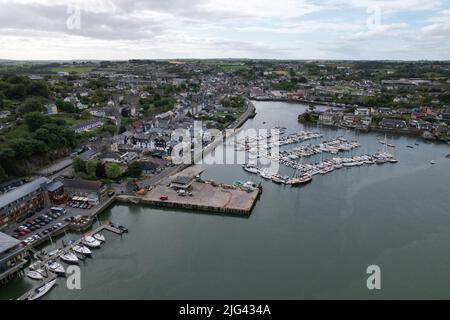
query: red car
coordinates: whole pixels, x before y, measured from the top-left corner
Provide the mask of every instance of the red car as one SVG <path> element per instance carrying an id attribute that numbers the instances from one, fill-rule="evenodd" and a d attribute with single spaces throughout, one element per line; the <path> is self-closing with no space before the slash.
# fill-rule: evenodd
<path id="1" fill-rule="evenodd" d="M 21 231 L 16 234 L 20 237 L 22 237 L 27 234 L 25 231 Z"/>
<path id="2" fill-rule="evenodd" d="M 24 229 L 21 231 L 26 233 L 24 234 L 27 234 L 31 232 L 31 230 L 27 228 L 28 229 Z"/>
<path id="3" fill-rule="evenodd" d="M 164 195 L 160 197 L 160 201 L 161 200 L 163 201 L 168 200 L 168 196 L 164 196 Z"/>

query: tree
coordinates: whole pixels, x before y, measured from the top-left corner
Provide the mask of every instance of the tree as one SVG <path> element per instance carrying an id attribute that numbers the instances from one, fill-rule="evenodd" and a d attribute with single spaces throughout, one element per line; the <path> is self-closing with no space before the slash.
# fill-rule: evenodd
<path id="1" fill-rule="evenodd" d="M 40 128 L 42 126 L 48 121 L 46 116 L 41 113 L 37 112 L 32 112 L 25 115 L 25 122 L 31 132 L 33 132 Z"/>
<path id="2" fill-rule="evenodd" d="M 104 124 L 101 129 L 102 132 L 107 132 L 111 135 L 114 135 L 117 129 L 116 125 L 108 123 L 106 124 Z"/>
<path id="3" fill-rule="evenodd" d="M 89 178 L 94 179 L 96 176 L 96 169 L 99 162 L 98 160 L 92 159 L 94 160 L 90 160 L 86 161 L 86 172 L 89 177 Z"/>
<path id="4" fill-rule="evenodd" d="M 7 179 L 8 177 L 5 171 L 1 165 L 0 168 L 0 181 L 3 181 Z"/>
<path id="5" fill-rule="evenodd" d="M 79 157 L 75 157 L 73 161 L 73 167 L 75 172 L 86 172 L 86 162 L 84 161 Z"/>
<path id="6" fill-rule="evenodd" d="M 38 112 L 42 111 L 43 103 L 44 102 L 40 99 L 36 98 L 27 98 L 24 103 L 22 109 L 22 113 Z"/>
<path id="7" fill-rule="evenodd" d="M 98 162 L 96 169 L 96 177 L 100 179 L 103 179 L 107 177 L 105 165 L 103 164 L 104 163 Z"/>
<path id="8" fill-rule="evenodd" d="M 6 90 L 5 95 L 10 99 L 15 99 L 20 100 L 24 98 L 25 96 L 25 85 L 20 83 L 11 86 Z"/>
<path id="9" fill-rule="evenodd" d="M 142 174 L 142 166 L 140 162 L 135 161 L 131 163 L 128 168 L 127 175 L 130 177 L 137 178 L 141 176 Z"/>
<path id="10" fill-rule="evenodd" d="M 48 149 L 45 144 L 41 141 L 35 139 L 21 138 L 17 138 L 9 141 L 9 144 L 14 151 L 16 155 L 16 159 L 25 159 L 30 157 L 35 154 L 40 153 L 45 153 Z"/>
<path id="11" fill-rule="evenodd" d="M 115 163 L 107 163 L 106 166 L 106 176 L 110 179 L 115 179 L 119 178 L 121 174 L 121 170 L 120 165 L 119 165 Z"/>
<path id="12" fill-rule="evenodd" d="M 33 96 L 39 96 L 47 98 L 49 97 L 49 90 L 47 84 L 43 81 L 33 81 L 27 85 L 25 90 L 26 94 L 26 95 Z"/>

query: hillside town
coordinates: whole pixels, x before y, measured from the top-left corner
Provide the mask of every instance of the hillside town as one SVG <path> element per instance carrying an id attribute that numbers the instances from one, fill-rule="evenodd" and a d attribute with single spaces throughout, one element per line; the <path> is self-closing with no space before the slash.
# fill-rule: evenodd
<path id="1" fill-rule="evenodd" d="M 180 142 L 171 135 L 178 128 L 194 131 L 194 121 L 200 121 L 204 130 L 235 128 L 254 115 L 251 101 L 282 101 L 305 103 L 310 110 L 298 116 L 298 122 L 364 131 L 376 131 L 413 135 L 438 143 L 450 142 L 450 63 L 330 62 L 323 61 L 183 60 L 163 61 L 131 60 L 119 61 L 23 64 L 1 64 L 0 72 L 0 242 L 5 244 L 0 247 L 0 281 L 5 282 L 22 269 L 25 246 L 41 242 L 65 226 L 78 226 L 83 217 L 91 219 L 113 200 L 115 194 L 127 195 L 144 194 L 159 181 L 177 172 L 181 167 L 173 163 L 170 151 Z M 195 175 L 171 181 L 181 196 L 191 186 Z M 204 148 L 213 141 L 206 134 L 201 143 Z M 316 106 L 327 106 L 327 111 L 317 111 Z M 158 194 L 162 201 L 167 196 Z"/>

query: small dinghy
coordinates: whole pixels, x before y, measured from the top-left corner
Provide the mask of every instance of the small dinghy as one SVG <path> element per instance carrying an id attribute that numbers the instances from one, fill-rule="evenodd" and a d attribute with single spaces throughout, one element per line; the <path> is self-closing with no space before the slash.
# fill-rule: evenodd
<path id="1" fill-rule="evenodd" d="M 50 261 L 46 263 L 46 265 L 49 270 L 50 271 L 57 274 L 64 275 L 65 275 L 65 270 L 63 266 L 57 262 L 55 261 Z"/>
<path id="2" fill-rule="evenodd" d="M 46 294 L 46 293 L 52 289 L 56 282 L 56 279 L 54 279 L 48 282 L 37 288 L 28 296 L 28 300 L 35 300 L 41 297 Z"/>
<path id="3" fill-rule="evenodd" d="M 34 280 L 43 280 L 44 278 L 42 274 L 40 272 L 32 270 L 29 270 L 26 274 L 28 277 Z"/>
<path id="4" fill-rule="evenodd" d="M 70 252 L 65 252 L 60 255 L 61 260 L 62 260 L 67 263 L 78 263 L 79 259 L 78 258 L 74 253 Z"/>
<path id="5" fill-rule="evenodd" d="M 100 247 L 101 242 L 95 239 L 96 238 L 89 236 L 85 236 L 82 241 L 84 245 L 85 245 L 92 248 L 96 248 Z"/>
<path id="6" fill-rule="evenodd" d="M 104 235 L 100 233 L 97 233 L 92 236 L 97 240 L 101 242 L 105 242 L 106 240 Z"/>
<path id="7" fill-rule="evenodd" d="M 76 245 L 71 249 L 75 252 L 86 256 L 88 255 L 91 255 L 91 250 L 86 247 L 82 245 Z"/>

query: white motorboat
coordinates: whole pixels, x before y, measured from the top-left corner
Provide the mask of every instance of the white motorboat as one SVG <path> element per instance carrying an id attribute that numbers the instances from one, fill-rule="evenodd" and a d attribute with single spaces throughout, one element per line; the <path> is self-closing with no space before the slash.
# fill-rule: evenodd
<path id="1" fill-rule="evenodd" d="M 78 258 L 74 253 L 68 251 L 63 253 L 60 256 L 61 260 L 62 260 L 67 263 L 78 263 L 79 259 Z"/>
<path id="2" fill-rule="evenodd" d="M 85 236 L 82 241 L 84 245 L 85 245 L 92 248 L 96 248 L 100 247 L 100 241 L 96 240 L 94 237 L 90 236 Z"/>
<path id="3" fill-rule="evenodd" d="M 35 300 L 41 297 L 46 294 L 46 293 L 52 289 L 56 282 L 56 279 L 54 279 L 50 281 L 37 288 L 28 296 L 28 300 Z"/>
<path id="4" fill-rule="evenodd" d="M 50 261 L 46 263 L 46 265 L 49 270 L 50 271 L 57 274 L 65 274 L 65 270 L 63 266 L 59 263 L 55 261 Z"/>
<path id="5" fill-rule="evenodd" d="M 257 174 L 259 173 L 259 171 L 256 167 L 252 166 L 243 166 L 243 169 L 248 172 L 250 173 Z"/>
<path id="6" fill-rule="evenodd" d="M 44 278 L 42 274 L 40 272 L 32 270 L 29 270 L 26 274 L 28 277 L 34 280 L 43 280 Z"/>
<path id="7" fill-rule="evenodd" d="M 260 175 L 262 178 L 270 180 L 271 179 L 273 174 L 269 172 L 266 170 L 262 170 L 260 173 Z"/>
<path id="8" fill-rule="evenodd" d="M 86 247 L 82 245 L 76 245 L 72 247 L 72 250 L 77 253 L 79 253 L 85 255 L 90 255 L 91 253 L 90 249 L 89 249 Z"/>
<path id="9" fill-rule="evenodd" d="M 436 164 L 436 161 L 435 160 L 431 160 L 430 163 L 430 164 L 434 164 L 432 165 Z"/>
<path id="10" fill-rule="evenodd" d="M 105 242 L 106 240 L 104 235 L 100 233 L 97 233 L 92 236 L 97 240 L 101 242 Z"/>

